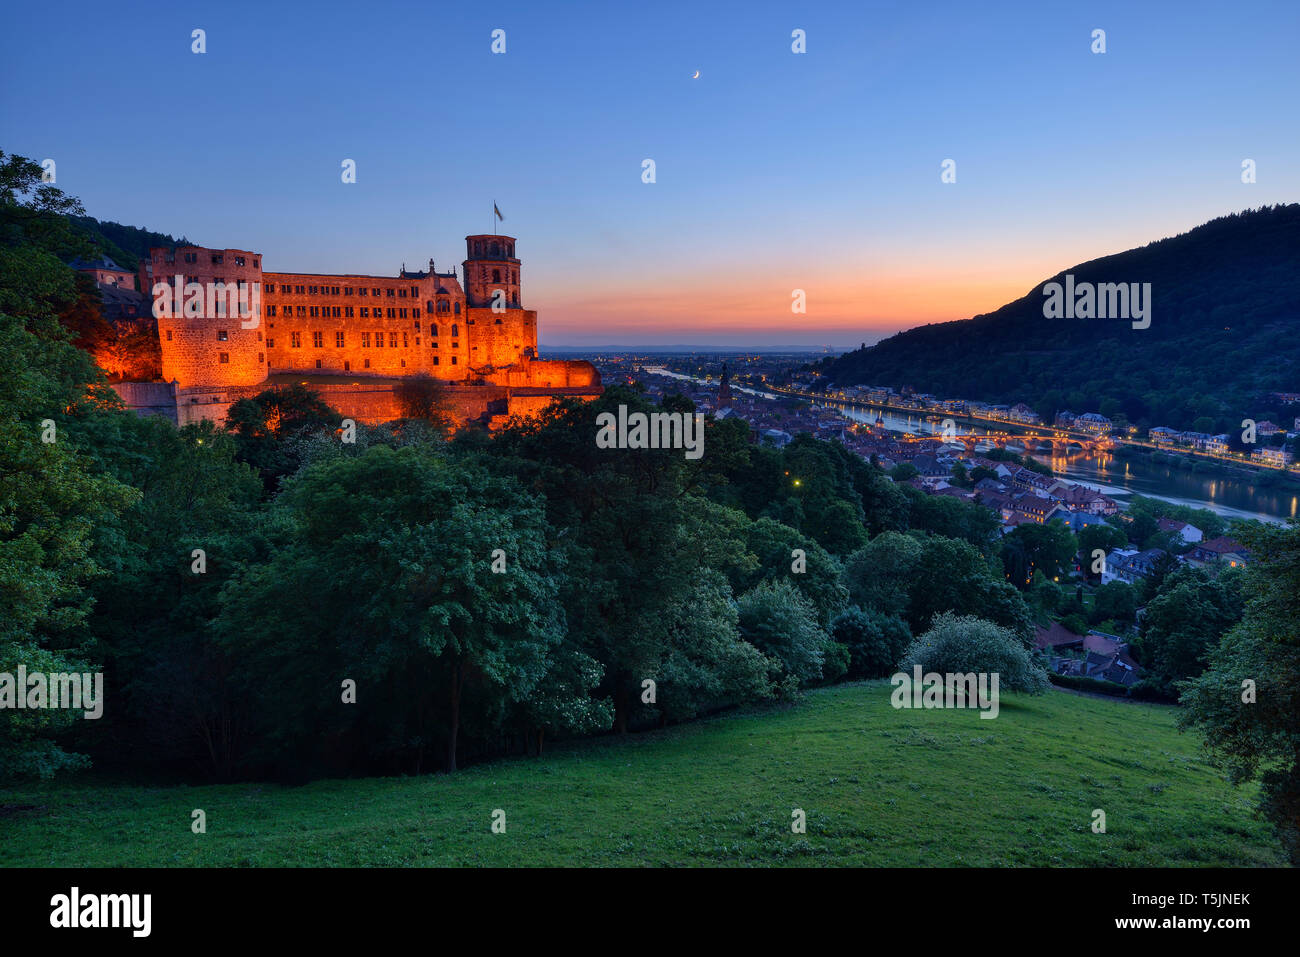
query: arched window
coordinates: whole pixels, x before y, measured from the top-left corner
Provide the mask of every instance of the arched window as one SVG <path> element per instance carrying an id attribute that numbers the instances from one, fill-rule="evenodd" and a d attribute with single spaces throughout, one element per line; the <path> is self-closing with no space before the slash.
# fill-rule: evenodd
<path id="1" fill-rule="evenodd" d="M 494 257 L 500 255 L 499 245 L 496 241 L 491 244 L 491 253 Z"/>
<path id="2" fill-rule="evenodd" d="M 452 326 L 451 335 L 456 338 L 459 335 L 458 330 L 458 324 L 453 324 Z"/>
<path id="3" fill-rule="evenodd" d="M 438 333 L 438 328 L 436 324 L 431 323 L 429 326 L 429 335 L 432 337 L 437 337 Z"/>
<path id="4" fill-rule="evenodd" d="M 458 301 L 454 305 L 454 314 L 459 315 L 461 311 L 461 307 Z"/>
<path id="5" fill-rule="evenodd" d="M 493 269 L 493 282 L 498 284 L 501 280 L 501 274 L 499 269 Z"/>

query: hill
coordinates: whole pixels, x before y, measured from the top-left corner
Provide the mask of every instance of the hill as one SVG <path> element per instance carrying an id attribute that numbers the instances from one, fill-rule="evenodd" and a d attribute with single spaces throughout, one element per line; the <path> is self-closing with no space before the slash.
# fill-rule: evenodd
<path id="1" fill-rule="evenodd" d="M 92 776 L 71 784 L 0 790 L 0 817 L 6 821 L 0 866 L 564 865 L 714 865 L 1041 866 L 1282 865 L 1285 860 L 1267 825 L 1252 815 L 1255 787 L 1233 789 L 1199 758 L 1197 739 L 1177 733 L 1171 707 L 1108 701 L 1056 691 L 1034 698 L 1004 694 L 996 720 L 980 719 L 975 711 L 892 709 L 888 683 L 874 682 L 817 690 L 793 708 L 763 708 L 626 738 L 608 737 L 561 746 L 542 759 L 516 759 L 475 766 L 454 775 L 322 781 L 296 788 L 259 784 L 172 788 L 107 784 Z M 193 808 L 206 810 L 207 834 L 190 833 Z M 790 832 L 793 808 L 807 812 L 807 834 Z M 506 837 L 490 833 L 491 813 L 506 811 Z M 1091 832 L 1093 809 L 1107 812 L 1106 834 Z"/>
<path id="2" fill-rule="evenodd" d="M 140 260 L 147 257 L 149 249 L 156 246 L 171 246 L 188 241 L 134 226 L 129 226 L 109 221 L 101 221 L 89 216 L 73 216 L 68 217 L 75 227 L 84 234 L 99 251 L 130 271 L 136 271 Z"/>
<path id="3" fill-rule="evenodd" d="M 918 327 L 823 363 L 821 369 L 836 385 L 873 384 L 993 402 L 1026 402 L 1048 419 L 1062 409 L 1125 415 L 1132 424 L 1162 424 L 1189 429 L 1197 418 L 1213 418 L 1215 432 L 1237 429 L 1243 416 L 1261 419 L 1283 413 L 1269 392 L 1300 390 L 1300 203 L 1246 211 L 1216 219 L 1183 234 L 1068 268 L 997 311 L 970 319 Z M 1062 282 L 1068 273 L 1076 283 L 1150 283 L 1152 303 L 1150 328 L 1136 329 L 1125 319 L 1044 318 L 1044 284 Z"/>

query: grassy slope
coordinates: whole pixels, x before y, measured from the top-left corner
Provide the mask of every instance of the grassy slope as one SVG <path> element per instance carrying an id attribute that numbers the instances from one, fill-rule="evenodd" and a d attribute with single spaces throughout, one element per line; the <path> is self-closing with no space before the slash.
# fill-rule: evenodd
<path id="1" fill-rule="evenodd" d="M 92 776 L 71 785 L 0 791 L 0 865 L 661 865 L 1027 865 L 1074 866 L 1282 864 L 1282 857 L 1266 826 L 1251 815 L 1254 788 L 1234 790 L 1199 758 L 1196 739 L 1174 730 L 1174 710 L 1051 692 L 1039 698 L 1005 695 L 997 720 L 981 720 L 976 712 L 892 710 L 887 683 L 867 683 L 816 691 L 794 708 L 763 709 L 620 740 L 610 737 L 555 748 L 546 758 L 500 761 L 446 776 L 324 781 L 297 788 L 252 784 L 185 788 L 103 784 Z M 207 812 L 208 834 L 191 834 L 189 812 L 198 806 Z M 791 808 L 807 811 L 807 835 L 790 833 Z M 490 833 L 492 809 L 506 810 L 507 834 Z M 1106 810 L 1108 834 L 1091 833 L 1092 809 Z M 5 804 L 37 805 L 31 810 L 4 809 Z"/>

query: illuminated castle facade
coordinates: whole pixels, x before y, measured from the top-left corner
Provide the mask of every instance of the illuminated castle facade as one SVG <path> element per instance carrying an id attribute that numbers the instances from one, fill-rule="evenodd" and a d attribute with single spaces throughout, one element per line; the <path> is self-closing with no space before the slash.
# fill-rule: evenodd
<path id="1" fill-rule="evenodd" d="M 589 362 L 545 360 L 538 357 L 537 312 L 523 307 L 515 238 L 501 235 L 468 235 L 463 287 L 454 270 L 439 273 L 431 259 L 425 272 L 403 269 L 393 276 L 264 272 L 259 252 L 186 246 L 152 249 L 138 272 L 141 289 L 159 300 L 161 285 L 176 286 L 168 308 L 156 310 L 163 379 L 174 391 L 178 422 L 221 418 L 231 402 L 282 381 L 299 381 L 303 375 L 340 412 L 368 422 L 400 417 L 392 379 L 423 373 L 443 381 L 450 404 L 462 420 L 480 419 L 496 426 L 510 415 L 535 413 L 558 395 L 593 397 L 601 392 L 600 376 Z M 232 291 L 243 286 L 248 318 L 241 319 L 234 298 L 221 300 L 223 308 L 184 308 L 181 291 L 192 283 Z"/>

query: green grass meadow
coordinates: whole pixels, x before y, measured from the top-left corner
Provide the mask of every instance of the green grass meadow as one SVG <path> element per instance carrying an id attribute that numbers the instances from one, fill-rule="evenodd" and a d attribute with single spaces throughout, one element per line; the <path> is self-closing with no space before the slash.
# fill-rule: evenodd
<path id="1" fill-rule="evenodd" d="M 661 731 L 560 744 L 541 757 L 500 760 L 447 775 L 321 781 L 297 787 L 262 784 L 154 787 L 111 782 L 93 773 L 52 784 L 0 789 L 0 865 L 9 866 L 834 866 L 1254 866 L 1286 863 L 1270 828 L 1253 814 L 1256 787 L 1232 788 L 1200 757 L 1198 738 L 1175 730 L 1176 709 L 1050 691 L 1038 697 L 1003 694 L 999 717 L 987 721 L 974 710 L 894 710 L 887 682 L 869 682 L 812 691 L 794 705 L 749 709 Z M 191 811 L 206 811 L 207 834 L 191 833 Z M 807 834 L 791 833 L 792 810 L 806 811 Z M 1106 834 L 1092 833 L 1093 809 L 1106 813 Z M 492 833 L 492 813 L 504 810 L 506 833 Z"/>

